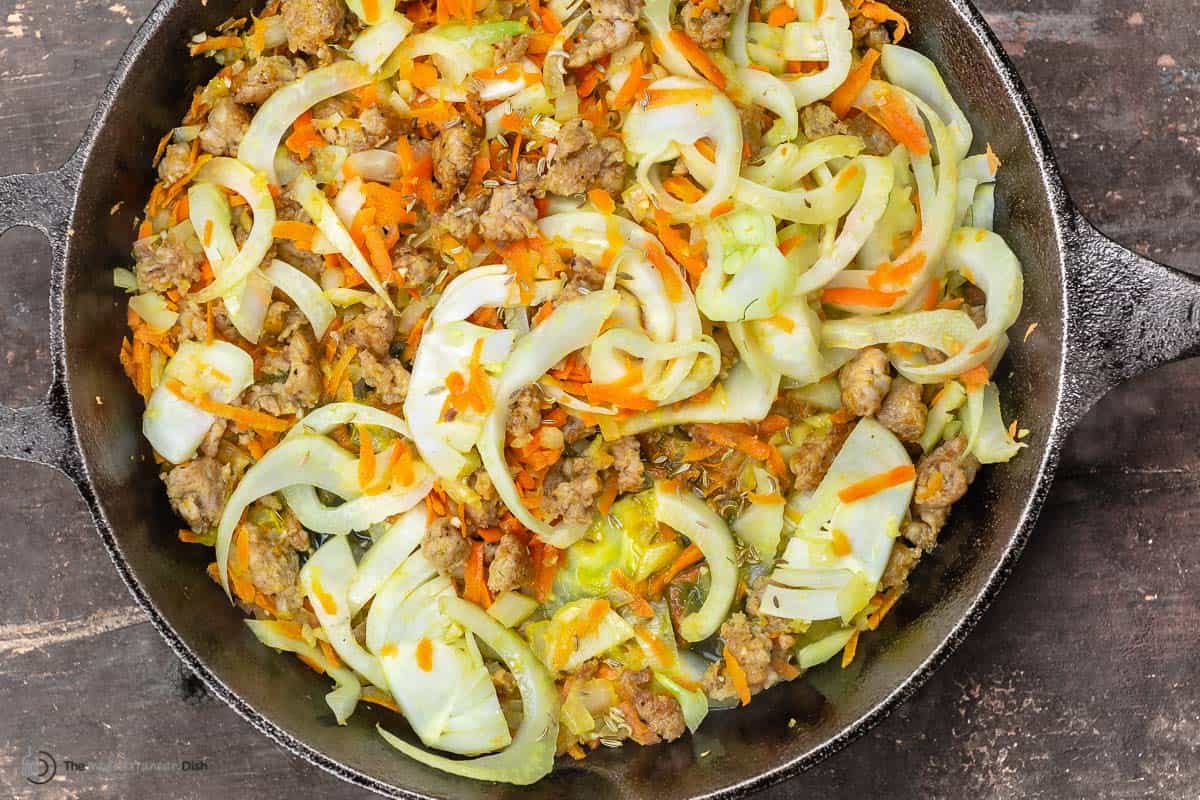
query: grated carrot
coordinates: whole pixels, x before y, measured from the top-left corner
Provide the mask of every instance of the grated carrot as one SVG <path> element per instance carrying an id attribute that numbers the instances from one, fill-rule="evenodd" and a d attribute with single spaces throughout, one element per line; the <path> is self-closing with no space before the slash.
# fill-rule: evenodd
<path id="1" fill-rule="evenodd" d="M 286 431 L 291 427 L 291 422 L 260 412 L 245 408 L 217 402 L 203 395 L 187 392 L 181 382 L 176 379 L 169 379 L 164 383 L 170 391 L 182 399 L 209 413 L 232 421 L 243 427 L 255 430 Z"/>
<path id="2" fill-rule="evenodd" d="M 842 502 L 849 503 L 868 497 L 886 489 L 903 484 L 915 479 L 916 474 L 914 467 L 910 464 L 906 464 L 857 482 L 840 490 L 837 495 Z"/>
<path id="3" fill-rule="evenodd" d="M 660 274 L 668 299 L 672 302 L 679 302 L 683 296 L 683 286 L 681 278 L 674 265 L 668 259 L 665 252 L 656 244 L 652 242 L 646 242 L 645 250 L 652 263 Z"/>
<path id="4" fill-rule="evenodd" d="M 926 255 L 922 252 L 917 252 L 912 256 L 900 262 L 886 262 L 878 267 L 868 278 L 869 285 L 876 290 L 883 290 L 885 286 L 892 286 L 907 287 L 915 276 L 921 271 L 926 262 Z"/>
<path id="5" fill-rule="evenodd" d="M 681 201 L 692 203 L 699 201 L 706 194 L 689 179 L 683 176 L 676 175 L 666 178 L 663 182 L 663 187 L 672 195 Z"/>
<path id="6" fill-rule="evenodd" d="M 326 397 L 333 397 L 341 383 L 346 369 L 350 361 L 354 358 L 357 353 L 358 348 L 353 345 L 349 345 L 338 359 L 333 365 L 326 379 L 324 390 Z"/>
<path id="7" fill-rule="evenodd" d="M 770 10 L 767 17 L 767 24 L 773 27 L 782 27 L 789 23 L 798 19 L 798 15 L 793 7 L 784 1 Z"/>
<path id="8" fill-rule="evenodd" d="M 860 306 L 875 308 L 887 308 L 893 305 L 903 296 L 903 292 L 887 292 L 871 289 L 851 287 L 835 287 L 824 289 L 821 294 L 821 302 L 837 305 Z"/>
<path id="9" fill-rule="evenodd" d="M 724 90 L 726 86 L 726 80 L 724 75 L 706 52 L 690 37 L 681 30 L 671 30 L 670 37 L 672 43 L 680 50 L 691 65 L 707 79 L 720 89 Z"/>
<path id="10" fill-rule="evenodd" d="M 744 669 L 727 645 L 723 649 L 723 654 L 728 676 L 742 705 L 748 705 L 751 700 L 751 693 Z"/>
<path id="11" fill-rule="evenodd" d="M 300 115 L 293 123 L 292 132 L 284 141 L 285 147 L 302 160 L 308 159 L 314 147 L 324 146 L 325 140 L 312 124 L 312 112 L 309 110 Z"/>
<path id="12" fill-rule="evenodd" d="M 724 424 L 702 423 L 693 427 L 705 437 L 716 443 L 736 449 L 767 465 L 771 472 L 781 478 L 786 475 L 787 469 L 779 452 L 774 446 L 755 437 L 752 432 L 733 424 Z"/>
<path id="13" fill-rule="evenodd" d="M 610 579 L 614 586 L 626 593 L 630 598 L 629 609 L 636 615 L 647 619 L 654 618 L 654 611 L 643 595 L 640 585 L 624 574 L 622 568 L 616 567 L 610 574 Z"/>
<path id="14" fill-rule="evenodd" d="M 888 594 L 876 597 L 881 599 L 881 605 L 867 619 L 867 628 L 874 631 L 895 605 L 899 598 L 901 593 L 898 589 L 892 589 Z"/>
<path id="15" fill-rule="evenodd" d="M 667 568 L 653 576 L 649 582 L 648 593 L 651 598 L 659 598 L 667 586 L 678 574 L 704 559 L 703 553 L 698 546 L 693 543 L 688 545 Z"/>
<path id="16" fill-rule="evenodd" d="M 312 224 L 296 221 L 285 220 L 276 222 L 272 228 L 273 238 L 291 240 L 300 250 L 311 251 L 314 237 L 317 233 L 317 228 Z M 208 234 L 208 228 L 206 224 L 206 237 Z"/>
<path id="17" fill-rule="evenodd" d="M 909 20 L 886 4 L 872 0 L 861 5 L 857 10 L 857 14 L 876 22 L 884 22 L 891 21 L 896 23 L 897 27 L 893 37 L 893 44 L 901 41 L 910 28 Z"/>
<path id="18" fill-rule="evenodd" d="M 617 110 L 623 110 L 632 106 L 634 102 L 645 90 L 649 83 L 644 74 L 646 66 L 640 54 L 631 61 L 628 75 L 615 95 L 612 102 L 612 109 Z"/>
<path id="19" fill-rule="evenodd" d="M 376 467 L 376 456 L 369 431 L 366 425 L 358 424 L 354 426 L 360 439 L 359 450 L 358 482 L 360 487 L 365 490 L 370 487 L 375 477 Z"/>
<path id="20" fill-rule="evenodd" d="M 603 214 L 610 215 L 615 211 L 615 204 L 613 199 L 607 191 L 599 187 L 588 190 L 587 194 L 588 198 L 597 209 Z"/>
<path id="21" fill-rule="evenodd" d="M 492 600 L 487 584 L 484 560 L 484 541 L 474 541 L 471 546 L 464 573 L 464 583 L 463 598 L 484 608 L 490 607 Z"/>
<path id="22" fill-rule="evenodd" d="M 959 375 L 959 379 L 968 390 L 977 389 L 987 384 L 989 380 L 989 376 L 986 364 L 981 364 Z"/>
<path id="23" fill-rule="evenodd" d="M 194 43 L 189 46 L 189 51 L 191 56 L 195 56 L 212 51 L 239 47 L 244 47 L 243 39 L 239 36 L 222 36 L 220 37 L 211 37 L 202 42 Z"/>
<path id="24" fill-rule="evenodd" d="M 840 666 L 844 669 L 848 667 L 854 660 L 860 635 L 860 631 L 855 629 L 844 647 Z"/>
<path id="25" fill-rule="evenodd" d="M 843 82 L 829 97 L 828 102 L 834 113 L 843 118 L 849 113 L 855 100 L 866 86 L 870 80 L 873 69 L 881 54 L 878 50 L 869 49 L 851 71 Z"/>
<path id="26" fill-rule="evenodd" d="M 923 122 L 912 114 L 905 99 L 896 92 L 888 92 L 882 103 L 867 113 L 898 142 L 906 146 L 913 154 L 922 155 L 929 153 L 931 146 Z"/>

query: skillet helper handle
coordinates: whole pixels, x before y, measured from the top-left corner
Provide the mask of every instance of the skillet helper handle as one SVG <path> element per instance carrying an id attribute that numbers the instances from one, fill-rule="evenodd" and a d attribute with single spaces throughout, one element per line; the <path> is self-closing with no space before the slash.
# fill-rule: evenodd
<path id="1" fill-rule="evenodd" d="M 1108 239 L 1076 210 L 1067 237 L 1068 266 L 1067 275 L 1070 315 L 1067 326 L 1068 364 L 1065 404 L 1068 425 L 1077 421 L 1110 389 L 1146 371 L 1175 360 L 1200 355 L 1200 278 L 1145 258 Z"/>
<path id="2" fill-rule="evenodd" d="M 37 174 L 22 174 L 0 177 L 0 235 L 17 225 L 37 229 L 49 239 L 52 251 L 51 284 L 51 351 L 53 355 L 53 374 L 49 391 L 37 404 L 24 407 L 0 406 L 0 456 L 40 463 L 70 473 L 75 457 L 73 433 L 61 363 L 60 323 L 62 315 L 61 299 L 69 216 L 77 176 L 72 161 L 56 170 Z"/>

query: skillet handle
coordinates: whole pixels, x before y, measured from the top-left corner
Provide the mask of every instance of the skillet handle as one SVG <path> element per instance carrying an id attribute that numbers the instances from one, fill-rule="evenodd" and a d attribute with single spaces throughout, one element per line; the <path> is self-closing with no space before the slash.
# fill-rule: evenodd
<path id="1" fill-rule="evenodd" d="M 1067 287 L 1070 307 L 1067 323 L 1067 377 L 1064 401 L 1067 425 L 1073 425 L 1111 388 L 1165 363 L 1200 354 L 1200 278 L 1144 258 L 1105 237 L 1075 209 L 1067 235 Z"/>
<path id="2" fill-rule="evenodd" d="M 51 346 L 53 373 L 49 391 L 39 403 L 25 407 L 0 406 L 0 457 L 10 457 L 52 466 L 71 475 L 77 471 L 77 452 L 73 445 L 74 434 L 63 373 L 63 351 L 61 339 L 64 266 L 71 205 L 78 173 L 74 158 L 57 170 L 36 174 L 23 174 L 0 177 L 0 235 L 15 226 L 28 226 L 40 231 L 48 238 L 53 253 L 50 282 Z"/>

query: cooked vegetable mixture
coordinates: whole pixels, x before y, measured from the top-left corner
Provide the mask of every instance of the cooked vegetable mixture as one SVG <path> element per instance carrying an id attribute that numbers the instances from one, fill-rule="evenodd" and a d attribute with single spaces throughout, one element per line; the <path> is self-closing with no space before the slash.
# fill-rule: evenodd
<path id="1" fill-rule="evenodd" d="M 528 784 L 548 774 L 558 754 L 580 759 L 596 748 L 670 741 L 697 729 L 711 708 L 733 707 L 832 658 L 847 666 L 893 606 L 981 465 L 1011 460 L 1023 434 L 1003 422 L 993 375 L 1022 302 L 1021 265 L 992 226 L 996 157 L 989 147 L 972 156 L 972 130 L 932 62 L 902 45 L 908 21 L 876 0 L 281 0 L 191 40 L 190 51 L 220 68 L 158 148 L 156 183 L 133 247 L 133 269 L 116 269 L 115 284 L 130 293 L 121 362 L 146 404 L 143 426 L 188 542 L 214 549 L 210 574 L 247 615 L 252 634 L 334 681 L 325 701 L 341 724 L 366 700 L 398 715 L 378 733 L 410 758 L 467 778 Z"/>

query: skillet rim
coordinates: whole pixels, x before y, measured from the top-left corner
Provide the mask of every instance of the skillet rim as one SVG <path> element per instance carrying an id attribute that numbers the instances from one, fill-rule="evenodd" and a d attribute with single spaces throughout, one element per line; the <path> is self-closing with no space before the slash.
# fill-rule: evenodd
<path id="1" fill-rule="evenodd" d="M 175 630 L 133 573 L 93 484 L 88 453 L 82 445 L 72 394 L 70 365 L 66 357 L 65 312 L 67 280 L 76 252 L 74 237 L 68 234 L 80 209 L 83 181 L 88 174 L 91 157 L 118 93 L 173 8 L 189 0 L 159 0 L 143 22 L 115 68 L 76 151 L 62 169 L 73 174 L 66 238 L 58 280 L 52 284 L 52 344 L 57 375 L 55 385 L 61 389 L 75 450 L 65 467 L 89 508 L 103 544 L 127 588 L 176 656 L 203 681 L 206 687 L 258 731 L 288 751 L 348 782 L 384 796 L 422 800 L 432 797 L 389 783 L 350 767 L 288 733 L 240 697 L 209 668 Z M 1064 412 L 1067 396 L 1069 343 L 1064 341 L 1060 353 L 1051 419 L 1037 473 L 1008 541 L 982 588 L 944 638 L 906 678 L 865 713 L 828 740 L 753 777 L 709 793 L 693 796 L 693 800 L 745 797 L 779 783 L 820 763 L 863 735 L 916 692 L 965 640 L 1004 584 L 1031 535 L 1051 485 L 1067 423 Z M 992 66 L 992 75 L 1014 103 L 1045 192 L 1056 248 L 1063 332 L 1071 331 L 1073 321 L 1067 271 L 1070 234 L 1077 212 L 1066 194 L 1050 143 L 1029 94 L 995 34 L 971 0 L 925 0 L 943 5 L 939 13 L 954 14 L 982 47 Z"/>

